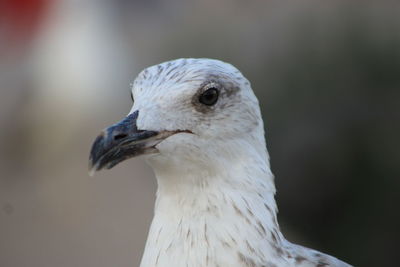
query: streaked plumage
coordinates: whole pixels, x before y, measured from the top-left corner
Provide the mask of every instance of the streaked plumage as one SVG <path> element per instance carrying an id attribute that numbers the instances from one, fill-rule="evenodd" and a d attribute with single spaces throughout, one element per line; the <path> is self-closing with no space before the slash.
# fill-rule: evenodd
<path id="1" fill-rule="evenodd" d="M 289 242 L 281 234 L 277 220 L 277 209 L 274 197 L 275 193 L 274 177 L 271 171 L 264 136 L 264 128 L 258 102 L 247 79 L 232 65 L 217 60 L 205 59 L 178 59 L 147 68 L 139 74 L 133 84 L 132 91 L 135 101 L 130 114 L 135 115 L 136 127 L 153 135 L 134 150 L 146 155 L 146 160 L 153 167 L 158 183 L 158 187 L 154 218 L 150 229 L 141 267 L 193 267 L 208 266 L 212 267 L 239 266 L 247 267 L 300 266 L 350 266 L 336 258 Z M 93 148 L 91 161 L 95 169 L 108 168 L 129 157 L 127 150 L 123 146 L 107 141 L 128 122 L 124 120 L 122 124 L 117 124 L 102 134 Z M 215 87 L 220 94 L 215 105 L 205 105 L 199 102 L 199 95 L 209 88 Z M 106 160 L 99 155 L 106 153 L 115 157 Z M 116 146 L 120 149 L 115 152 L 111 148 Z M 139 146 L 136 140 L 133 146 Z"/>

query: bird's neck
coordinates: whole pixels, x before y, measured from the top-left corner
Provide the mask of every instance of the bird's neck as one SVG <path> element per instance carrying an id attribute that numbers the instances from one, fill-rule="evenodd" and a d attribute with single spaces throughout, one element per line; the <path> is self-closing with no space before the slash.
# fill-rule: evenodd
<path id="1" fill-rule="evenodd" d="M 150 230 L 141 267 L 158 266 L 252 266 L 252 262 L 269 258 L 280 248 L 280 244 L 283 240 L 276 218 L 276 204 L 274 198 L 275 190 L 274 181 L 267 160 L 269 155 L 243 155 L 239 157 L 229 159 L 229 164 L 223 165 L 219 169 L 209 168 L 173 175 L 174 171 L 170 172 L 166 171 L 156 172 L 158 187 L 154 218 Z"/>

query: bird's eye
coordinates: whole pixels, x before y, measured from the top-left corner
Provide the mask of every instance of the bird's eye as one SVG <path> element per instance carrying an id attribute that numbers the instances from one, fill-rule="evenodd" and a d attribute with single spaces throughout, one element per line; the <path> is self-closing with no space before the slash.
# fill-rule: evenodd
<path id="1" fill-rule="evenodd" d="M 133 93 L 131 92 L 130 94 L 132 102 L 134 102 Z"/>
<path id="2" fill-rule="evenodd" d="M 204 104 L 205 105 L 210 106 L 214 105 L 217 101 L 218 100 L 219 92 L 216 88 L 213 87 L 208 89 L 200 95 L 199 99 L 200 103 Z"/>

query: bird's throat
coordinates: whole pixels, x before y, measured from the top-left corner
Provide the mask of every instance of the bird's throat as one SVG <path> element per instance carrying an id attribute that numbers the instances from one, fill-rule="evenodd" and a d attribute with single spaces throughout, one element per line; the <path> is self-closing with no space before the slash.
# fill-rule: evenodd
<path id="1" fill-rule="evenodd" d="M 210 177 L 206 180 L 202 177 L 197 183 L 172 183 L 171 178 L 157 176 L 159 183 L 155 208 L 155 215 L 150 230 L 144 255 L 141 263 L 141 267 L 158 266 L 223 266 L 242 266 L 244 261 L 253 261 L 268 258 L 273 252 L 273 247 L 278 247 L 282 238 L 276 218 L 276 206 L 274 198 L 275 189 L 272 174 L 263 172 L 248 174 L 241 170 L 241 179 L 235 179 L 233 175 L 225 170 L 225 175 Z M 186 177 L 187 180 L 195 181 L 196 177 Z M 238 175 L 237 169 L 235 175 Z"/>

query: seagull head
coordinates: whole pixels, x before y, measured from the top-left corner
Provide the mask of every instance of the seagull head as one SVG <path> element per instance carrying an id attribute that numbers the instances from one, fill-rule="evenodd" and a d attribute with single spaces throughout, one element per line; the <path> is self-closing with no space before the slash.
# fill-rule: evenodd
<path id="1" fill-rule="evenodd" d="M 103 130 L 93 143 L 90 155 L 90 167 L 93 172 L 104 168 L 109 169 L 121 162 L 132 157 L 143 155 L 154 169 L 185 168 L 190 170 L 192 166 L 210 169 L 222 156 L 229 159 L 231 163 L 233 158 L 239 159 L 244 156 L 241 151 L 249 149 L 265 151 L 264 135 L 262 122 L 258 102 L 247 79 L 232 65 L 218 60 L 206 59 L 179 59 L 152 66 L 142 71 L 134 81 L 131 92 L 134 101 L 131 111 L 123 120 Z"/>

